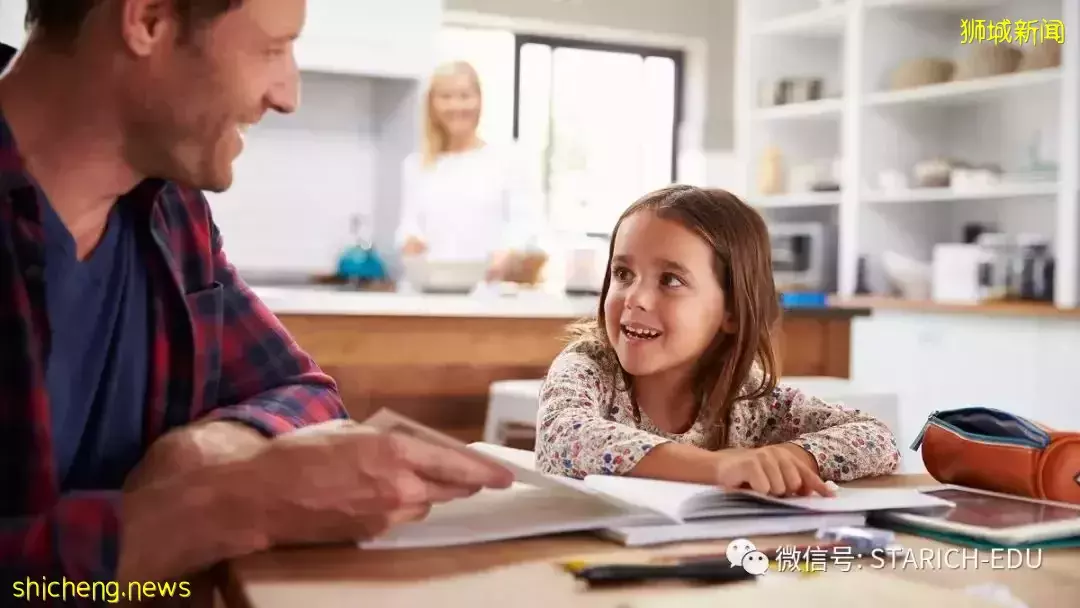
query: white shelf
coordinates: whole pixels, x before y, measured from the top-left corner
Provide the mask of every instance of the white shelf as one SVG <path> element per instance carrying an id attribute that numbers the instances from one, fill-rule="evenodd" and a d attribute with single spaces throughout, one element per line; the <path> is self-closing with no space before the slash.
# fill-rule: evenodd
<path id="1" fill-rule="evenodd" d="M 887 8 L 914 9 L 929 11 L 937 11 L 949 13 L 954 13 L 959 11 L 989 8 L 1009 3 L 1007 0 L 864 0 L 864 4 L 868 9 Z"/>
<path id="2" fill-rule="evenodd" d="M 947 187 L 941 188 L 917 188 L 893 191 L 865 191 L 861 196 L 862 201 L 873 204 L 894 203 L 917 203 L 974 200 L 993 200 L 1002 199 L 1057 196 L 1059 189 L 1059 184 L 1055 182 L 1002 184 L 982 190 L 959 190 Z"/>
<path id="3" fill-rule="evenodd" d="M 807 192 L 803 193 L 795 193 L 754 197 L 748 201 L 753 207 L 765 208 L 819 207 L 825 207 L 839 205 L 841 198 L 840 192 Z"/>
<path id="4" fill-rule="evenodd" d="M 1076 0 L 847 0 L 820 7 L 818 0 L 737 0 L 735 145 L 741 184 L 754 184 L 768 149 L 780 150 L 779 165 L 790 182 L 797 167 L 822 165 L 840 157 L 836 176 L 845 187 L 842 192 L 791 194 L 748 198 L 759 210 L 787 209 L 792 221 L 828 221 L 837 243 L 836 289 L 843 298 L 854 293 L 862 257 L 867 255 L 875 276 L 885 251 L 928 260 L 935 244 L 961 240 L 968 224 L 980 223 L 1011 234 L 1039 234 L 1051 240 L 1055 258 L 1055 305 L 1067 308 L 1080 307 L 1080 45 L 1061 44 L 1060 66 L 894 91 L 880 90 L 903 61 L 929 56 L 963 62 L 977 45 L 962 45 L 960 19 L 1059 19 L 1064 23 L 1080 23 L 1080 3 Z M 977 165 L 996 165 L 1010 173 L 1055 164 L 1060 170 L 1055 182 L 1012 182 L 976 190 L 944 188 L 885 191 L 865 188 L 887 173 L 910 174 L 918 164 L 935 158 Z M 761 85 L 789 78 L 819 78 L 843 97 L 775 107 L 758 107 Z"/>
<path id="5" fill-rule="evenodd" d="M 824 99 L 813 101 L 782 105 L 757 109 L 754 114 L 755 119 L 761 121 L 786 120 L 816 118 L 822 117 L 827 118 L 839 118 L 842 111 L 843 104 L 841 99 Z"/>
<path id="6" fill-rule="evenodd" d="M 955 105 L 979 101 L 999 99 L 1005 96 L 1039 94 L 1036 88 L 1059 84 L 1061 77 L 1061 69 L 1050 69 L 1015 73 L 985 78 L 950 82 L 901 90 L 874 93 L 867 95 L 865 103 L 871 107 L 882 107 L 911 104 L 926 104 Z"/>
<path id="7" fill-rule="evenodd" d="M 846 13 L 846 6 L 840 5 L 820 8 L 766 21 L 758 25 L 755 29 L 756 35 L 795 35 L 813 37 L 836 37 L 843 33 Z"/>

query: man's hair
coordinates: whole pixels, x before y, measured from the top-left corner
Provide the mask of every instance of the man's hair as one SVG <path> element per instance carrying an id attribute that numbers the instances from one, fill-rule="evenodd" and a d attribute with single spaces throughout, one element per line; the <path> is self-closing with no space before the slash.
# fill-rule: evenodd
<path id="1" fill-rule="evenodd" d="M 70 43 L 76 38 L 83 23 L 92 9 L 103 0 L 27 0 L 26 27 L 38 29 L 45 39 L 62 44 Z M 244 0 L 173 0 L 173 5 L 183 24 L 186 32 L 199 24 L 212 19 L 239 6 Z"/>

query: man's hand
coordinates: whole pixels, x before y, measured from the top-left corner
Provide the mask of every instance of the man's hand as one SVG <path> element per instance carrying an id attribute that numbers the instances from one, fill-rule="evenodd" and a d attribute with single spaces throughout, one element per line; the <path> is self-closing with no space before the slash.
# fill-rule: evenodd
<path id="1" fill-rule="evenodd" d="M 375 432 L 358 424 L 334 424 L 294 432 L 263 443 L 249 453 L 159 478 L 148 475 L 125 492 L 119 577 L 123 580 L 166 580 L 181 577 L 220 561 L 278 545 L 330 542 L 353 542 L 378 535 L 394 525 L 424 517 L 432 505 L 473 494 L 484 487 L 505 488 L 514 480 L 510 471 L 479 458 L 402 435 Z"/>
<path id="2" fill-rule="evenodd" d="M 504 468 L 450 449 L 426 443 L 405 435 L 376 432 L 360 425 L 348 425 L 317 433 L 300 432 L 278 438 L 260 456 L 249 463 L 252 477 L 260 479 L 252 494 L 263 502 L 269 541 L 274 544 L 349 541 L 371 538 L 397 524 L 423 518 L 434 504 L 472 495 L 483 488 L 506 488 L 513 480 L 513 474 Z"/>
<path id="3" fill-rule="evenodd" d="M 716 452 L 717 459 L 716 478 L 718 486 L 731 489 L 747 487 L 759 493 L 777 496 L 806 495 L 816 493 L 824 497 L 835 494 L 820 477 L 815 463 L 811 455 L 795 444 L 786 443 L 753 449 L 727 449 Z"/>

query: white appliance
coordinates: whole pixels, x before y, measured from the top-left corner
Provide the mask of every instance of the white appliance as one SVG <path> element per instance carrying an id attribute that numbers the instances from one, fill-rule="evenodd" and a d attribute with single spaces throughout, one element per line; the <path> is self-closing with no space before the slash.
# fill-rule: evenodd
<path id="1" fill-rule="evenodd" d="M 981 265 L 984 259 L 984 249 L 976 244 L 948 243 L 934 245 L 932 257 L 932 275 L 931 284 L 932 298 L 935 302 L 965 304 L 975 304 L 980 302 L 982 294 L 981 278 Z"/>
<path id="2" fill-rule="evenodd" d="M 587 234 L 571 240 L 566 250 L 566 292 L 573 294 L 596 295 L 600 294 L 607 271 L 610 237 L 602 234 Z"/>
<path id="3" fill-rule="evenodd" d="M 831 238 L 832 231 L 826 224 L 818 222 L 779 222 L 768 224 L 771 245 L 772 265 L 775 285 L 778 291 L 834 291 L 834 278 L 836 273 L 835 240 Z"/>

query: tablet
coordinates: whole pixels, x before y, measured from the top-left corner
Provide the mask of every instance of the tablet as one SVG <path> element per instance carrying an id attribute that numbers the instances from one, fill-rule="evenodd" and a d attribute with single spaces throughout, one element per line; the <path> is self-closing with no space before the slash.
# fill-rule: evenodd
<path id="1" fill-rule="evenodd" d="M 881 518 L 910 526 L 971 537 L 1008 545 L 1017 545 L 1080 536 L 1080 505 L 1046 501 L 951 485 L 920 489 L 919 491 L 951 502 L 954 506 L 931 511 L 913 512 L 893 511 L 880 514 Z"/>

